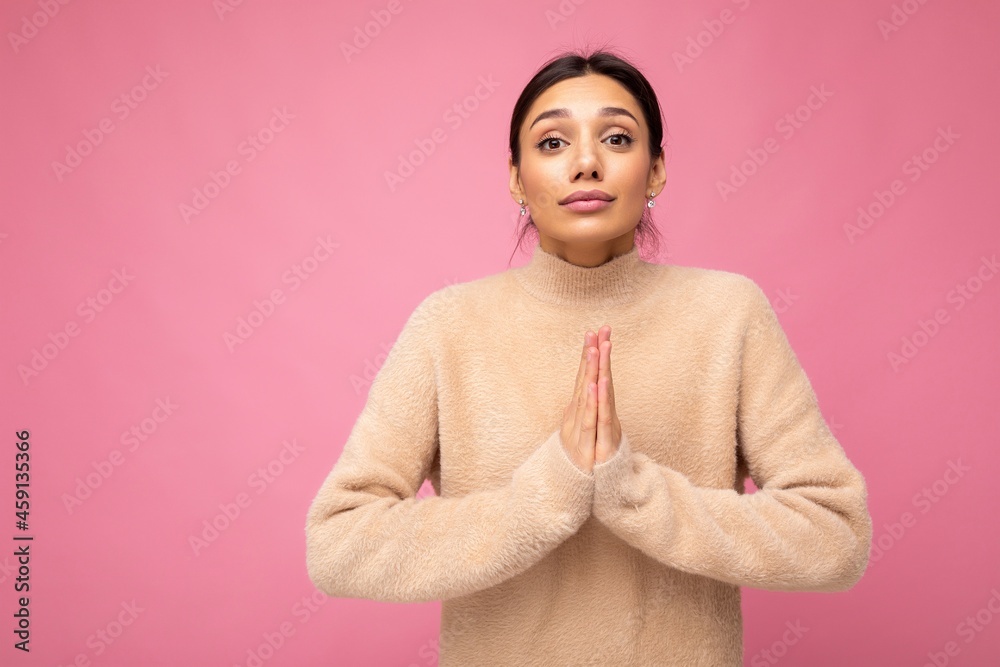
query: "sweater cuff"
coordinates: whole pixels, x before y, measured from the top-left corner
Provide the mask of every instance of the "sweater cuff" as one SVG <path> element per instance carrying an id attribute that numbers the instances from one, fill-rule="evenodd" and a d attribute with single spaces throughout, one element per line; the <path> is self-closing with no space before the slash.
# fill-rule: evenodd
<path id="1" fill-rule="evenodd" d="M 632 452 L 626 433 L 623 431 L 618 449 L 611 458 L 594 466 L 594 513 L 596 517 L 602 520 L 611 516 L 615 510 L 625 506 L 633 506 L 632 498 L 628 492 L 630 487 Z"/>
<path id="2" fill-rule="evenodd" d="M 581 470 L 569 457 L 562 444 L 560 430 L 555 430 L 528 458 L 515 472 L 514 481 L 529 485 L 528 492 L 537 502 L 534 509 L 551 508 L 560 514 L 563 521 L 576 527 L 584 522 L 589 515 L 592 507 L 594 488 L 594 476 Z"/>

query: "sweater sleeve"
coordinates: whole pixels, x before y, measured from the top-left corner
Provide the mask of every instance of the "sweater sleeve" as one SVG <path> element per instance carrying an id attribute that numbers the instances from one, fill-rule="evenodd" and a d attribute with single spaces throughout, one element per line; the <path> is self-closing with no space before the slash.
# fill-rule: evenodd
<path id="1" fill-rule="evenodd" d="M 750 280 L 750 312 L 742 340 L 737 413 L 737 453 L 759 490 L 747 495 L 732 489 L 697 487 L 687 476 L 632 449 L 624 432 L 617 453 L 610 459 L 595 466 L 594 516 L 623 540 L 670 567 L 734 584 L 772 590 L 830 592 L 847 590 L 859 581 L 867 566 L 873 529 L 867 506 L 867 486 L 862 474 L 852 465 L 822 417 L 815 394 L 764 292 Z"/>
<path id="2" fill-rule="evenodd" d="M 403 603 L 448 599 L 487 589 L 529 568 L 574 533 L 591 514 L 594 476 L 576 466 L 563 449 L 558 430 L 545 437 L 517 468 L 505 485 L 453 497 L 434 495 L 419 499 L 416 492 L 440 460 L 438 433 L 438 408 L 432 324 L 442 319 L 432 306 L 439 291 L 423 301 L 410 316 L 370 386 L 367 401 L 338 458 L 309 507 L 306 523 L 307 571 L 315 586 L 330 596 Z"/>

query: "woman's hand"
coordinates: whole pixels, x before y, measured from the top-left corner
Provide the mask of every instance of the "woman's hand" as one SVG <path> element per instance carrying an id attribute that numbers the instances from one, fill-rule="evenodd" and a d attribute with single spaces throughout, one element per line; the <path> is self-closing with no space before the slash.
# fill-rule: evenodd
<path id="1" fill-rule="evenodd" d="M 621 427 L 614 409 L 614 396 L 610 365 L 610 326 L 604 325 L 596 335 L 587 330 L 572 399 L 564 411 L 564 420 L 561 432 L 562 443 L 570 459 L 586 473 L 592 472 L 594 464 L 603 462 L 616 453 L 621 436 Z"/>
<path id="2" fill-rule="evenodd" d="M 611 346 L 610 336 L 611 332 L 610 326 L 605 325 L 598 331 L 599 367 L 597 384 L 598 408 L 595 453 L 595 464 L 602 463 L 613 457 L 617 453 L 621 438 L 622 429 L 615 409 L 614 394 L 610 360 Z"/>
<path id="3" fill-rule="evenodd" d="M 599 364 L 597 349 L 594 345 L 596 338 L 592 332 L 587 330 L 572 399 L 564 411 L 564 419 L 561 431 L 561 442 L 570 459 L 587 474 L 593 471 L 597 426 L 597 409 L 596 382 L 598 378 Z"/>

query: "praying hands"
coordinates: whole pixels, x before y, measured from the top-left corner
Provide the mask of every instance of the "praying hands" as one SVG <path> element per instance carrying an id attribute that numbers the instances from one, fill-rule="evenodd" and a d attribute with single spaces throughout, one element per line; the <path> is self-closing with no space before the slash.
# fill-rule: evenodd
<path id="1" fill-rule="evenodd" d="M 596 335 L 590 331 L 586 331 L 582 355 L 574 388 L 573 398 L 564 410 L 564 420 L 561 432 L 562 443 L 572 461 L 586 473 L 593 472 L 593 466 L 607 461 L 617 453 L 621 438 L 621 427 L 615 408 L 610 359 L 611 347 L 611 326 L 603 325 Z"/>

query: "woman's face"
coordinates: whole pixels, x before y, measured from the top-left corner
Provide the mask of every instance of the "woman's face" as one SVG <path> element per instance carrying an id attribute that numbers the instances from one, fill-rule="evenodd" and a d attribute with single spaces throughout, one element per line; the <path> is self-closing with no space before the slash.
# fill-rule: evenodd
<path id="1" fill-rule="evenodd" d="M 548 88 L 533 103 L 521 127 L 520 140 L 521 155 L 520 168 L 511 165 L 510 191 L 515 200 L 523 198 L 537 228 L 542 249 L 566 257 L 569 253 L 591 255 L 624 252 L 632 247 L 635 229 L 646 207 L 646 199 L 650 192 L 659 194 L 666 179 L 662 155 L 652 162 L 648 148 L 649 130 L 638 104 L 626 88 L 610 77 L 591 74 L 561 81 Z M 611 201 L 570 204 L 564 201 L 574 192 L 592 190 L 602 191 Z"/>

